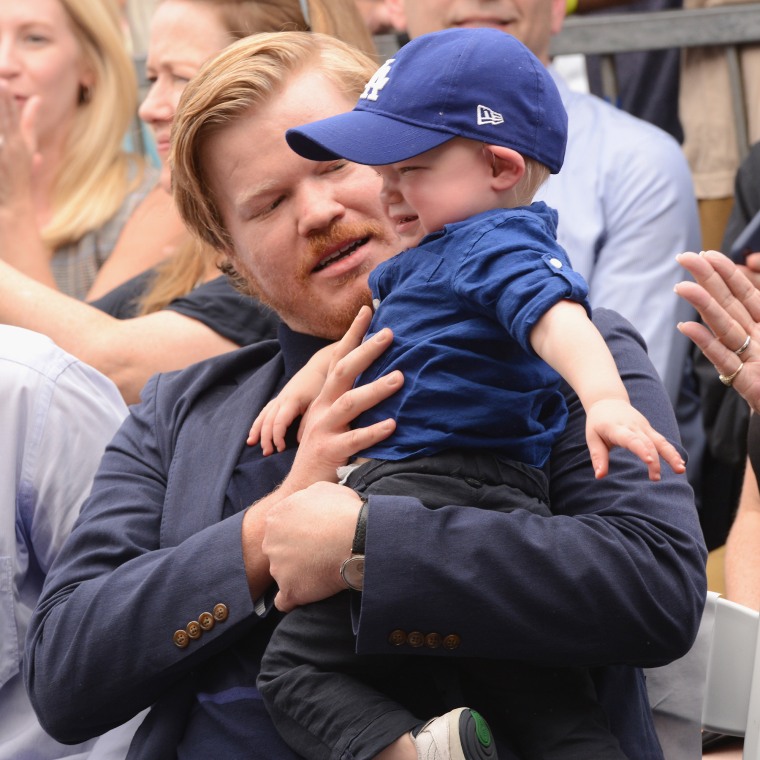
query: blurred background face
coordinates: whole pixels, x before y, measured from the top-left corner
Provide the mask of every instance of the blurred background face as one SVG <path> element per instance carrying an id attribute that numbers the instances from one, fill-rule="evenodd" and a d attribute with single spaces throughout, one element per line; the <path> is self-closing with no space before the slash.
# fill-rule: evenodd
<path id="1" fill-rule="evenodd" d="M 31 96 L 37 96 L 40 101 L 37 122 L 37 136 L 40 149 L 44 151 L 51 143 L 63 144 L 79 103 L 81 88 L 92 84 L 92 77 L 84 61 L 81 49 L 71 25 L 71 20 L 59 0 L 0 0 L 0 79 L 5 80 L 20 109 Z"/>
<path id="2" fill-rule="evenodd" d="M 170 133 L 178 102 L 186 84 L 199 70 L 204 63 L 233 41 L 223 25 L 216 9 L 206 3 L 187 0 L 166 0 L 158 5 L 151 23 L 146 72 L 151 85 L 139 112 L 140 116 L 153 130 L 157 150 L 162 162 L 161 185 L 168 191 L 170 187 L 170 173 L 167 160 L 170 146 Z M 0 0 L 0 2 L 17 2 L 20 0 Z"/>
<path id="3" fill-rule="evenodd" d="M 549 62 L 549 42 L 552 35 L 560 31 L 565 14 L 565 3 L 560 0 L 385 0 L 395 15 L 402 18 L 410 37 L 414 38 L 426 33 L 453 27 L 493 27 L 512 34 L 525 44 L 545 63 Z"/>
<path id="4" fill-rule="evenodd" d="M 403 27 L 396 29 L 396 18 L 386 0 L 355 0 L 356 5 L 367 27 L 373 35 L 392 33 L 396 31 L 404 31 Z"/>

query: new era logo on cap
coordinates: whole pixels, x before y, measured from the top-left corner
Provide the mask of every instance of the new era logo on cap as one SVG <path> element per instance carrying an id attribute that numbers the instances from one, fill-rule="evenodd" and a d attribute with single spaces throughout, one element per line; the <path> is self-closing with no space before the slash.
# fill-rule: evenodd
<path id="1" fill-rule="evenodd" d="M 495 125 L 502 124 L 504 120 L 503 116 L 499 113 L 483 105 L 477 105 L 477 125 Z"/>
<path id="2" fill-rule="evenodd" d="M 556 173 L 562 165 L 567 137 L 567 116 L 558 91 L 547 68 L 520 42 L 510 34 L 487 28 L 455 28 L 423 35 L 406 44 L 371 77 L 353 111 L 286 131 L 286 138 L 291 148 L 304 157 L 321 161 L 333 160 L 340 157 L 362 164 L 379 165 L 400 162 L 434 148 L 456 136 L 510 148 L 543 164 Z"/>

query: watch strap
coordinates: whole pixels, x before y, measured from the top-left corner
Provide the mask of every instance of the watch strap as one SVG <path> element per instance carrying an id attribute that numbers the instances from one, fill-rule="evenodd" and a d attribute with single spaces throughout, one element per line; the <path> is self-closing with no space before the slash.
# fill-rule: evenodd
<path id="1" fill-rule="evenodd" d="M 366 541 L 367 519 L 368 506 L 366 497 L 362 496 L 362 504 L 358 514 L 355 533 L 352 548 L 352 554 L 364 554 Z"/>

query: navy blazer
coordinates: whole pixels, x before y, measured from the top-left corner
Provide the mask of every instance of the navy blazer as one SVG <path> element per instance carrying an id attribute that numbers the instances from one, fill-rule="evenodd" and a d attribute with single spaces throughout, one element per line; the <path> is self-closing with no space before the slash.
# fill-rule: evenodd
<path id="1" fill-rule="evenodd" d="M 72 743 L 103 732 L 156 703 L 136 740 L 135 757 L 173 757 L 203 673 L 224 671 L 225 651 L 251 636 L 265 642 L 272 627 L 254 609 L 244 571 L 240 536 L 243 512 L 221 520 L 226 489 L 252 420 L 283 380 L 284 360 L 275 343 L 264 343 L 153 379 L 108 449 L 76 527 L 49 574 L 27 636 L 26 683 L 43 726 L 58 739 Z M 392 630 L 455 634 L 461 644 L 454 650 L 417 648 L 414 653 L 436 657 L 496 657 L 592 667 L 614 731 L 631 758 L 661 758 L 640 667 L 661 665 L 685 653 L 696 635 L 706 592 L 705 551 L 690 486 L 664 464 L 661 482 L 649 482 L 644 465 L 628 451 L 613 450 L 609 476 L 594 481 L 584 434 L 585 416 L 576 397 L 566 388 L 570 417 L 550 462 L 552 518 L 541 518 L 521 510 L 506 514 L 461 507 L 426 510 L 413 497 L 370 497 L 365 585 L 357 627 L 357 651 L 363 654 L 408 652 L 390 642 Z M 598 308 L 593 318 L 608 342 L 634 403 L 671 441 L 679 441 L 672 407 L 634 329 L 616 313 Z M 227 611 L 225 619 L 184 648 L 177 647 L 173 633 L 221 603 Z M 262 483 L 262 495 L 279 483 L 273 471 L 272 482 Z"/>

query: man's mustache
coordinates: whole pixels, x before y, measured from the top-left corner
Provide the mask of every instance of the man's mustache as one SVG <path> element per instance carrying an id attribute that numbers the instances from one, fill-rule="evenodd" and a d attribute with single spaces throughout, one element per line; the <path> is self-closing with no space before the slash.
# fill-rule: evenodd
<path id="1" fill-rule="evenodd" d="M 389 241 L 389 232 L 387 227 L 379 221 L 368 220 L 360 222 L 352 223 L 336 222 L 323 232 L 312 233 L 309 237 L 309 251 L 315 264 L 319 261 L 329 252 L 340 246 L 370 238 L 374 238 L 384 241 Z"/>

